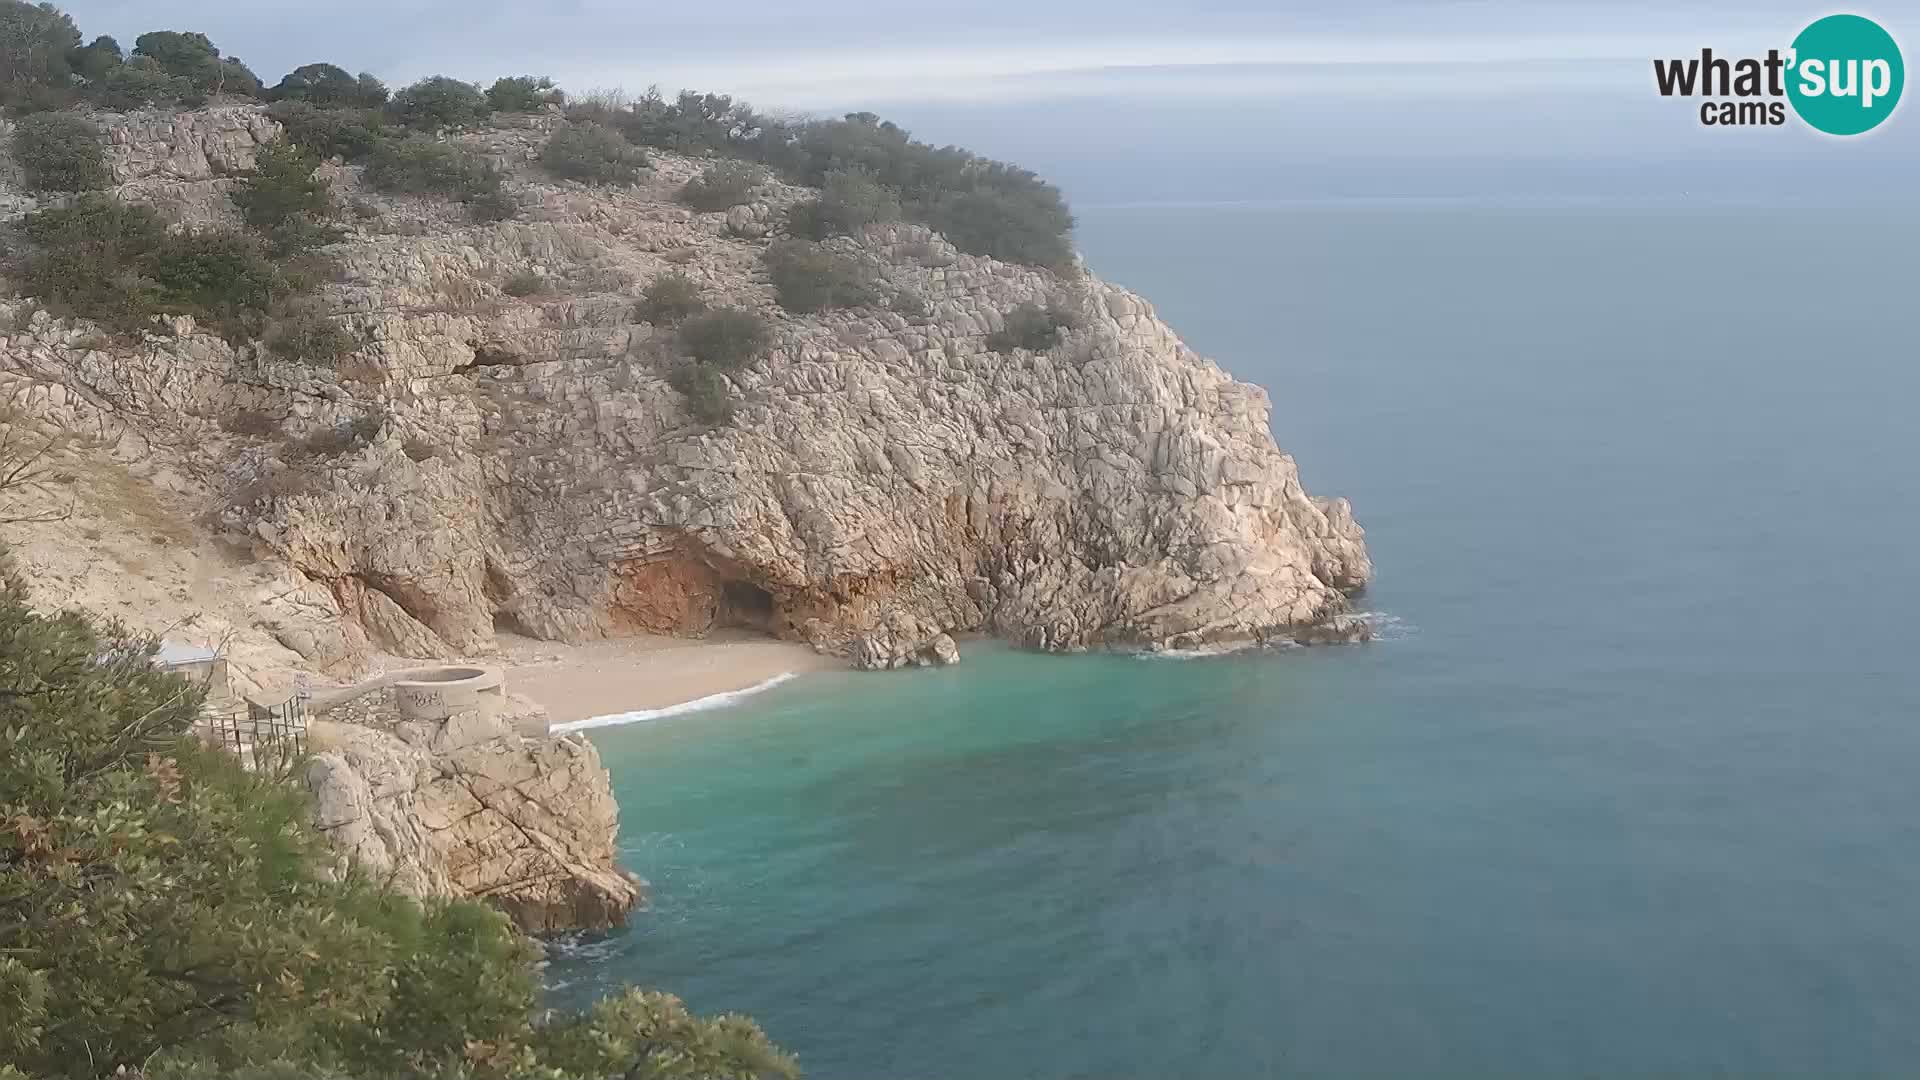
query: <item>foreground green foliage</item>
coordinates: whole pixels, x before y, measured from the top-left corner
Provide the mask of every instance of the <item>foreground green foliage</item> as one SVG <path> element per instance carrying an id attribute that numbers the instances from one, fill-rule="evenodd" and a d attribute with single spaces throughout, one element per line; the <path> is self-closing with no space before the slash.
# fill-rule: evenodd
<path id="1" fill-rule="evenodd" d="M 438 1076 L 491 1080 L 584 1080 L 614 1076 L 751 1080 L 797 1077 L 796 1065 L 744 1017 L 694 1017 L 672 996 L 628 990 L 575 1017 L 544 1017 L 536 1007 L 535 952 L 498 913 L 472 903 L 417 903 L 362 880 L 325 874 L 331 856 L 306 823 L 308 808 L 296 787 L 273 776 L 248 773 L 228 754 L 202 746 L 190 733 L 202 699 L 199 690 L 151 668 L 151 645 L 73 614 L 37 615 L 16 581 L 0 578 L 0 1005 L 0 1076 L 88 1078 L 132 1070 L 162 1080 L 223 1076 L 392 1078 Z"/>
<path id="2" fill-rule="evenodd" d="M 103 188 L 111 182 L 98 129 L 89 121 L 69 114 L 45 113 L 27 117 L 19 123 L 13 136 L 13 156 L 24 172 L 28 187 L 34 191 L 75 192 Z"/>

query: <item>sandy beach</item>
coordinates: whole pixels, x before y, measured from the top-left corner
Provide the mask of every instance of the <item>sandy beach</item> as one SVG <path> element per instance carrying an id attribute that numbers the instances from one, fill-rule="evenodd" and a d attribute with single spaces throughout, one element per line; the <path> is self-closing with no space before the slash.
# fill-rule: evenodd
<path id="1" fill-rule="evenodd" d="M 717 636 L 702 641 L 649 635 L 572 646 L 501 634 L 502 664 L 506 667 L 509 690 L 530 697 L 547 709 L 554 725 L 612 714 L 665 707 L 759 685 L 783 674 L 844 668 L 845 661 L 820 655 L 797 643 L 752 636 Z"/>

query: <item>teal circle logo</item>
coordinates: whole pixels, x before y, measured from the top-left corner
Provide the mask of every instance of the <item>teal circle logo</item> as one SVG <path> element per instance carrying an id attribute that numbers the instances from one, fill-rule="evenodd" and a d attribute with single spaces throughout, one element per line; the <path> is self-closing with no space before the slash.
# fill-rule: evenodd
<path id="1" fill-rule="evenodd" d="M 1896 108 L 1904 85 L 1904 67 L 1899 49 L 1891 35 L 1874 21 L 1854 14 L 1836 14 L 1816 20 L 1794 39 L 1787 90 L 1793 109 L 1807 124 L 1827 134 L 1843 136 L 1859 135 L 1881 124 Z"/>

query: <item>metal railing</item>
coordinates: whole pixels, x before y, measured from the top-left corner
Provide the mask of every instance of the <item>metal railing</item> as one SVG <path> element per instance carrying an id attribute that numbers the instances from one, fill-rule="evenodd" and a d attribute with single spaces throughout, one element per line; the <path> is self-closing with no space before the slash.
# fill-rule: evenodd
<path id="1" fill-rule="evenodd" d="M 228 708 L 209 712 L 207 717 L 210 741 L 234 754 L 249 769 L 271 775 L 285 774 L 309 751 L 306 699 L 297 694 L 280 704 L 264 706 L 246 702 L 243 708 Z"/>

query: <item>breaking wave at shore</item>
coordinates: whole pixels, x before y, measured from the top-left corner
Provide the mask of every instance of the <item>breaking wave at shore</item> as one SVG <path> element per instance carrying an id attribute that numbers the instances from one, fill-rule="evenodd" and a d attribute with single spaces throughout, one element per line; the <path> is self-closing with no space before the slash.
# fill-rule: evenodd
<path id="1" fill-rule="evenodd" d="M 795 672 L 784 672 L 751 686 L 737 690 L 719 693 L 669 706 L 596 716 L 577 721 L 553 725 L 551 730 L 555 735 L 596 728 L 627 725 L 661 719 L 682 714 L 721 708 L 734 704 L 745 698 L 765 691 L 795 678 Z"/>

